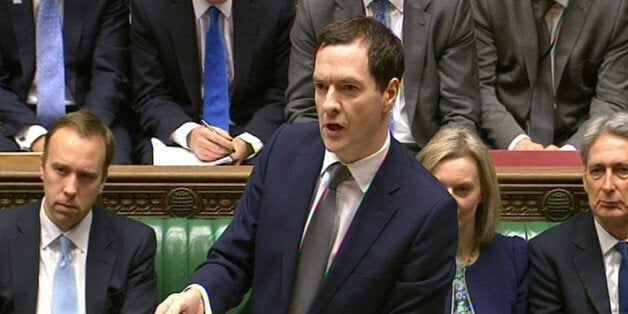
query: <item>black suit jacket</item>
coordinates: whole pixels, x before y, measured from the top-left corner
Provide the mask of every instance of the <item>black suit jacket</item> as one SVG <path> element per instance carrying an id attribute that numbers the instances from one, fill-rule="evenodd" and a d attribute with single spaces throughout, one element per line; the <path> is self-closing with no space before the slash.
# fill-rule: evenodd
<path id="1" fill-rule="evenodd" d="M 532 239 L 529 245 L 532 279 L 529 299 L 530 313 L 610 313 L 610 304 L 603 258 L 593 219 L 592 212 L 585 212 L 576 217 L 553 228 Z"/>
<path id="2" fill-rule="evenodd" d="M 191 0 L 131 0 L 132 17 L 131 46 L 134 99 L 134 107 L 140 114 L 142 127 L 147 134 L 158 138 L 165 143 L 170 143 L 170 134 L 185 122 L 199 122 L 203 106 L 201 95 L 202 74 L 196 34 L 194 10 Z M 233 30 L 233 53 L 234 73 L 230 113 L 231 120 L 238 126 L 246 126 L 245 130 L 265 141 L 283 121 L 284 91 L 287 84 L 287 71 L 290 46 L 289 33 L 294 17 L 294 0 L 234 0 L 232 6 Z"/>
<path id="3" fill-rule="evenodd" d="M 140 223 L 118 215 L 103 208 L 95 207 L 93 211 L 93 218 L 89 238 L 85 285 L 86 309 L 88 314 L 103 313 L 152 313 L 157 303 L 157 290 L 154 260 L 156 247 L 155 234 L 150 228 Z M 0 313 L 35 313 L 37 304 L 40 236 L 41 232 L 39 217 L 40 202 L 25 205 L 12 209 L 0 210 L 0 276 Z"/>
<path id="4" fill-rule="evenodd" d="M 128 0 L 65 0 L 63 11 L 63 32 L 66 85 L 78 107 L 88 108 L 95 113 L 110 127 L 119 116 L 127 114 L 129 85 L 128 72 L 129 57 L 128 52 Z M 11 0 L 0 0 L 0 134 L 12 138 L 24 125 L 39 124 L 35 112 L 26 105 L 26 99 L 35 74 L 36 61 L 34 12 L 32 0 L 15 1 Z"/>
<path id="5" fill-rule="evenodd" d="M 393 140 L 386 158 L 378 170 L 353 219 L 339 251 L 334 260 L 315 300 L 313 313 L 380 313 L 384 312 L 443 313 L 445 298 L 455 271 L 454 258 L 457 240 L 457 205 L 440 183 L 399 143 Z M 303 124 L 289 124 L 280 128 L 262 151 L 251 176 L 244 197 L 239 203 L 233 222 L 211 249 L 208 259 L 191 278 L 191 282 L 203 285 L 209 291 L 213 313 L 222 313 L 227 309 L 237 305 L 246 291 L 252 286 L 252 293 L 248 309 L 255 313 L 287 313 L 291 297 L 302 234 L 323 160 L 324 148 L 316 123 Z"/>

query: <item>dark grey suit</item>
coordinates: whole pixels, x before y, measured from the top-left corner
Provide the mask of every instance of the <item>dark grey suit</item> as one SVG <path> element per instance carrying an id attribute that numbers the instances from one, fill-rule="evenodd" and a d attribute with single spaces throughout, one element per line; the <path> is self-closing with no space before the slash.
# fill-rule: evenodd
<path id="1" fill-rule="evenodd" d="M 148 227 L 136 221 L 120 216 L 103 208 L 95 207 L 93 212 L 86 265 L 85 292 L 85 305 L 87 314 L 104 313 L 153 313 L 157 300 L 157 287 L 154 263 L 156 244 L 154 232 Z M 40 203 L 32 203 L 10 210 L 0 210 L 0 276 L 0 313 L 35 313 L 37 302 L 39 264 L 40 228 L 39 213 Z"/>
<path id="2" fill-rule="evenodd" d="M 534 238 L 529 244 L 532 280 L 529 301 L 531 313 L 610 313 L 610 303 L 602 254 L 593 219 L 592 212 L 586 212 Z"/>
<path id="3" fill-rule="evenodd" d="M 580 147 L 585 124 L 592 118 L 628 109 L 628 2 L 623 0 L 571 0 L 565 11 L 559 40 L 555 53 L 556 98 L 554 144 L 559 145 L 569 144 Z M 480 125 L 488 140 L 497 148 L 506 148 L 517 135 L 527 133 L 528 116 L 531 104 L 532 87 L 536 83 L 539 60 L 538 44 L 531 0 L 471 0 L 476 29 L 480 71 L 482 121 Z"/>
<path id="4" fill-rule="evenodd" d="M 469 2 L 458 0 L 405 0 L 404 4 L 403 39 L 405 56 L 404 95 L 407 104 L 416 104 L 416 111 L 409 114 L 412 134 L 419 147 L 423 147 L 443 125 L 456 125 L 474 129 L 479 121 L 479 97 L 476 55 Z M 291 33 L 292 47 L 290 59 L 286 114 L 289 122 L 304 122 L 316 119 L 312 78 L 316 39 L 327 25 L 341 18 L 366 14 L 362 0 L 303 0 L 299 1 L 297 18 Z"/>

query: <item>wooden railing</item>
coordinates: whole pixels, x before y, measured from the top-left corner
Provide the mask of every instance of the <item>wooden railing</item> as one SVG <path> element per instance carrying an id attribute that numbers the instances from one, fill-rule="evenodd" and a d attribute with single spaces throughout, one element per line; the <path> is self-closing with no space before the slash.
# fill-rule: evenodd
<path id="1" fill-rule="evenodd" d="M 238 202 L 244 191 L 252 166 L 117 166 L 110 166 L 109 175 L 100 202 L 109 208 L 121 214 L 136 217 L 148 216 L 157 217 L 184 217 L 207 218 L 232 216 Z M 578 212 L 588 209 L 587 197 L 582 187 L 582 168 L 573 166 L 517 166 L 513 167 L 500 165 L 497 170 L 504 206 L 502 218 L 506 220 L 563 220 Z M 40 200 L 43 195 L 43 189 L 39 175 L 39 156 L 24 157 L 0 156 L 0 209 L 11 207 L 28 202 Z"/>

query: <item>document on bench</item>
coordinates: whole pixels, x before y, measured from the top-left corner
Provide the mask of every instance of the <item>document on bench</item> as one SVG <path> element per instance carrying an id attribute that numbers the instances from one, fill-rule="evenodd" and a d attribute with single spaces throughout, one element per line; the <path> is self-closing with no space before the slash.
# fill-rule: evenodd
<path id="1" fill-rule="evenodd" d="M 196 155 L 191 151 L 179 146 L 168 146 L 158 139 L 153 137 L 151 141 L 153 149 L 153 165 L 162 166 L 192 165 L 212 165 L 231 164 L 233 161 L 230 156 L 226 156 L 215 161 L 209 162 L 202 161 L 196 157 Z"/>

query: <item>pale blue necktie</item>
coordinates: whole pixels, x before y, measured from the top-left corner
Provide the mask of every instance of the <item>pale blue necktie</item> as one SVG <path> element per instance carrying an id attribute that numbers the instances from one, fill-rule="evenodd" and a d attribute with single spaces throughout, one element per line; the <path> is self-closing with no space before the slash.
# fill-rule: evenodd
<path id="1" fill-rule="evenodd" d="M 384 25 L 390 28 L 390 22 L 388 16 L 388 10 L 389 4 L 390 4 L 388 0 L 373 0 L 372 5 L 373 15 L 374 19 L 380 22 Z"/>
<path id="2" fill-rule="evenodd" d="M 63 43 L 61 15 L 55 0 L 42 0 L 39 6 L 36 30 L 36 60 L 37 82 L 37 116 L 40 122 L 43 126 L 48 127 L 57 119 L 65 114 L 65 84 L 64 61 Z"/>
<path id="3" fill-rule="evenodd" d="M 61 257 L 55 270 L 53 282 L 52 305 L 52 314 L 59 314 L 61 313 L 74 314 L 78 313 L 78 309 L 76 285 L 74 273 L 74 269 L 71 262 L 71 252 L 73 244 L 66 236 L 62 235 L 59 238 L 61 249 Z"/>
<path id="4" fill-rule="evenodd" d="M 622 261 L 620 265 L 619 273 L 618 288 L 619 310 L 619 314 L 628 314 L 628 242 L 621 241 L 615 246 L 622 257 Z"/>
<path id="5" fill-rule="evenodd" d="M 219 22 L 220 10 L 213 5 L 209 10 L 211 22 L 206 34 L 205 57 L 204 80 L 204 96 L 203 119 L 210 124 L 225 130 L 229 130 L 229 98 L 228 81 L 226 63 L 225 47 Z"/>

